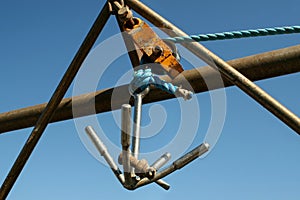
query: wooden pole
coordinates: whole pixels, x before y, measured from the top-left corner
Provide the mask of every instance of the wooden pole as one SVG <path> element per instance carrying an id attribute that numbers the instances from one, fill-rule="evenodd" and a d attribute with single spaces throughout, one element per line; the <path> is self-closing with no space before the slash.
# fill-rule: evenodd
<path id="1" fill-rule="evenodd" d="M 68 89 L 86 57 L 94 44 L 100 33 L 107 21 L 110 15 L 109 9 L 107 3 L 105 5 L 97 18 L 82 44 L 79 49 L 72 61 L 63 77 L 45 108 L 43 110 L 36 123 L 34 128 L 12 167 L 10 171 L 0 189 L 0 199 L 5 199 L 8 195 L 26 163 L 33 151 L 43 133 L 54 114 L 56 110 Z"/>
<path id="2" fill-rule="evenodd" d="M 290 47 L 268 52 L 228 61 L 230 65 L 253 81 L 265 79 L 290 74 L 300 72 L 300 45 Z M 112 103 L 112 94 L 115 89 L 119 93 L 120 97 L 129 96 L 128 89 L 128 84 L 114 88 L 109 88 L 71 98 L 66 98 L 62 100 L 50 122 L 56 122 L 71 119 L 73 118 L 72 107 L 80 107 L 82 112 L 78 113 L 77 117 L 85 116 L 93 114 L 86 107 L 95 100 L 95 109 L 96 113 L 108 112 L 114 109 L 120 109 L 122 105 L 128 103 L 123 99 L 127 98 L 114 98 Z M 0 114 L 0 133 L 31 127 L 35 124 L 45 108 L 47 104 L 45 103 Z M 195 69 L 183 71 L 182 75 L 191 85 L 196 93 L 204 92 L 208 90 L 208 89 L 204 80 L 211 80 L 218 79 L 219 75 L 215 70 L 209 67 L 203 67 Z M 174 98 L 174 96 L 159 90 L 152 90 L 143 100 L 143 104 Z M 225 87 L 232 86 L 233 84 L 225 78 L 223 78 Z M 179 85 L 182 84 L 181 76 L 172 82 Z M 218 89 L 219 85 L 214 88 L 209 89 Z M 133 100 L 130 104 L 133 105 Z M 114 105 L 113 109 L 111 105 Z"/>

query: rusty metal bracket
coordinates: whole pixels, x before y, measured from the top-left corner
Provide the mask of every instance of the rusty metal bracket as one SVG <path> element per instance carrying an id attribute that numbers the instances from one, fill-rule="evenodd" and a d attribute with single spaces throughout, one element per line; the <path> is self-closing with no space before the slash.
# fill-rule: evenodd
<path id="1" fill-rule="evenodd" d="M 143 58 L 139 57 L 139 64 L 145 64 L 143 61 L 146 61 L 146 64 L 155 63 L 159 65 L 147 65 L 147 67 L 151 67 L 156 74 L 163 74 L 167 73 L 171 78 L 174 78 L 185 70 L 182 67 L 177 58 L 174 46 L 172 43 L 164 41 L 153 31 L 147 23 L 140 19 L 133 16 L 132 12 L 127 5 L 124 4 L 124 1 L 110 1 L 110 7 L 117 16 L 118 21 L 120 28 L 123 33 L 123 38 L 128 49 L 132 50 L 133 45 L 135 45 L 143 56 Z M 137 56 L 129 55 L 131 59 L 133 66 L 137 68 Z"/>
<path id="2" fill-rule="evenodd" d="M 128 34 L 128 38 L 131 38 L 134 42 L 139 48 L 147 59 L 149 63 L 156 63 L 160 65 L 151 66 L 156 74 L 161 74 L 161 69 L 165 71 L 171 78 L 174 78 L 182 72 L 185 71 L 181 65 L 174 55 L 174 53 L 169 45 L 164 42 L 150 27 L 147 23 L 142 20 L 138 18 L 133 18 L 134 24 L 133 28 L 127 24 L 129 23 L 124 23 L 123 30 Z"/>

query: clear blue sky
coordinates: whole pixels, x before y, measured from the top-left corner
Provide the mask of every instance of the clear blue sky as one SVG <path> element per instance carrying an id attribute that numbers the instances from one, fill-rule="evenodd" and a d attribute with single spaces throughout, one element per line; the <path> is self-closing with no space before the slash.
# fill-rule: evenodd
<path id="1" fill-rule="evenodd" d="M 300 139 L 298 135 L 236 87 L 226 88 L 226 114 L 225 123 L 220 138 L 211 152 L 204 158 L 197 161 L 164 179 L 172 185 L 170 191 L 165 191 L 153 184 L 134 191 L 128 191 L 122 188 L 109 169 L 92 156 L 86 149 L 80 139 L 73 120 L 53 124 L 49 125 L 9 196 L 11 200 L 28 199 L 121 199 L 180 199 L 184 198 L 193 199 L 298 199 L 300 195 L 299 187 Z M 0 8 L 0 81 L 1 85 L 0 113 L 46 102 L 50 99 L 53 92 L 103 5 L 104 1 L 91 0 L 59 1 L 47 1 L 30 0 L 26 1 L 0 1 Z M 200 1 L 194 0 L 178 2 L 168 0 L 160 1 L 144 0 L 144 2 L 189 34 L 208 33 L 236 30 L 291 25 L 299 25 L 299 0 L 276 1 L 267 0 L 239 1 L 234 0 L 224 1 Z M 300 34 L 287 35 L 202 43 L 208 48 L 226 60 L 300 44 Z M 257 84 L 267 91 L 299 116 L 300 112 L 299 103 L 300 95 L 299 91 L 300 73 L 257 82 Z M 177 100 L 173 100 L 145 107 L 144 124 L 150 123 L 150 119 L 146 111 L 158 105 L 163 106 L 167 114 L 166 125 L 161 133 L 149 138 L 142 143 L 142 151 L 154 151 L 172 139 L 173 129 L 180 121 L 180 111 Z M 0 135 L 0 182 L 2 183 L 32 129 L 28 128 Z M 198 132 L 188 149 L 191 149 L 202 142 L 211 118 L 210 92 L 193 97 L 198 100 L 201 113 Z M 124 55 L 110 65 L 98 85 L 98 89 L 114 86 L 124 72 L 131 68 L 128 58 Z M 111 114 L 107 113 L 96 116 L 109 139 L 119 146 L 119 129 Z M 111 17 L 97 42 L 99 45 L 106 39 L 119 32 L 114 17 Z M 70 88 L 66 96 L 71 96 L 74 88 Z M 162 117 L 154 112 L 154 118 Z M 205 64 L 198 60 L 199 66 Z M 101 58 L 98 65 L 101 69 Z"/>

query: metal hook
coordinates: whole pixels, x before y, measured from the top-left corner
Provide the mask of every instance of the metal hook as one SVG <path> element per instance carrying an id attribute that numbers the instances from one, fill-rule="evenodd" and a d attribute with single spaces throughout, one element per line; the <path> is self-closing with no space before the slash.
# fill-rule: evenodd
<path id="1" fill-rule="evenodd" d="M 130 84 L 129 87 L 129 92 L 134 98 L 134 123 L 133 127 L 132 146 L 132 154 L 135 159 L 138 160 L 139 151 L 140 147 L 140 127 L 141 123 L 142 105 L 142 99 L 149 93 L 150 89 L 150 87 L 148 87 L 138 93 L 133 89 L 132 84 Z M 165 155 L 158 159 L 155 163 L 156 171 L 170 159 L 170 155 L 169 154 L 165 154 Z M 167 190 L 170 188 L 170 185 L 164 181 L 160 179 L 155 182 L 163 188 Z"/>
<path id="2" fill-rule="evenodd" d="M 143 93 L 135 94 L 134 97 L 134 101 L 135 99 L 134 106 L 134 121 L 133 128 L 132 147 L 132 153 L 134 157 L 138 159 L 139 150 L 140 142 L 140 132 L 142 108 L 142 100 L 145 95 L 149 92 L 149 87 L 142 92 Z"/>

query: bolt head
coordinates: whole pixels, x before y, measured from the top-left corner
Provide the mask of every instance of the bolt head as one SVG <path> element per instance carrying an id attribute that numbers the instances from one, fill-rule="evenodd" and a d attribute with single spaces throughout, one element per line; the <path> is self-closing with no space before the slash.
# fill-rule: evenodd
<path id="1" fill-rule="evenodd" d="M 152 50 L 154 54 L 160 56 L 163 52 L 163 48 L 161 46 L 157 45 L 155 47 L 154 46 Z"/>

